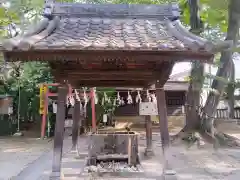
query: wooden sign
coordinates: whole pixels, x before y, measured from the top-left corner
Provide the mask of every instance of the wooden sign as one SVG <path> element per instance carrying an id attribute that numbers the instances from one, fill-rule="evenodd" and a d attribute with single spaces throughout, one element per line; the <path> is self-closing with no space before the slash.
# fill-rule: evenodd
<path id="1" fill-rule="evenodd" d="M 158 115 L 158 112 L 157 103 L 151 102 L 141 102 L 139 105 L 139 115 Z"/>

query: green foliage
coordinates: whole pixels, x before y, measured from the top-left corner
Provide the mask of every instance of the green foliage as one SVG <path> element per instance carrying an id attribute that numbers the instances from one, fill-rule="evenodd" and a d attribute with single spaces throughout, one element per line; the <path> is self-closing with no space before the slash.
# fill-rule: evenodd
<path id="1" fill-rule="evenodd" d="M 6 80 L 0 89 L 0 93 L 8 93 L 14 95 L 16 100 L 15 103 L 17 102 L 18 94 L 18 83 L 20 83 L 22 96 L 26 97 L 25 102 L 26 111 L 33 112 L 38 111 L 39 100 L 38 97 L 38 84 L 42 82 L 51 82 L 52 78 L 50 73 L 49 68 L 46 64 L 29 62 L 17 66 L 12 65 L 11 74 L 10 78 Z M 8 36 L 7 28 L 6 28 L 9 24 L 13 23 L 23 30 L 30 24 L 35 21 L 36 22 L 39 18 L 39 16 L 42 11 L 44 0 L 9 0 L 11 7 L 6 7 L 0 6 L 0 37 L 2 38 Z M 208 33 L 204 32 L 202 36 L 215 40 L 221 38 L 222 33 L 226 32 L 227 28 L 227 23 L 228 13 L 227 9 L 229 0 L 200 0 L 201 5 L 200 10 L 200 14 L 201 18 L 205 25 L 205 29 L 209 30 Z M 189 26 L 190 15 L 189 8 L 187 4 L 187 0 L 84 0 L 56 0 L 59 2 L 76 2 L 99 3 L 109 3 L 122 4 L 126 3 L 135 4 L 153 4 L 176 3 L 180 5 L 182 12 L 182 19 L 185 24 Z M 110 109 L 114 109 L 113 104 L 109 104 L 105 103 L 103 107 L 99 107 L 97 111 L 101 114 L 108 112 Z M 21 75 L 18 82 L 16 74 L 16 70 L 20 70 L 22 74 Z M 108 96 L 113 97 L 114 95 L 108 92 Z M 101 92 L 99 95 L 100 99 L 102 95 Z M 23 111 L 22 114 L 26 114 Z"/>
<path id="2" fill-rule="evenodd" d="M 200 14 L 201 20 L 205 23 L 205 27 L 215 28 L 220 28 L 222 32 L 226 32 L 227 30 L 228 9 L 228 0 L 200 0 Z M 189 8 L 187 2 L 187 0 L 179 0 L 179 2 L 182 12 L 182 19 L 185 24 L 190 24 L 190 13 Z"/>
<path id="3" fill-rule="evenodd" d="M 34 115 L 38 114 L 39 106 L 39 84 L 41 83 L 48 82 L 52 82 L 52 78 L 49 67 L 47 64 L 36 62 L 30 62 L 26 63 L 20 64 L 19 69 L 18 69 L 21 73 L 20 77 L 15 76 L 18 74 L 12 72 L 10 77 L 7 82 L 6 93 L 13 95 L 15 98 L 14 104 L 14 108 L 15 114 L 18 107 L 19 85 L 21 90 L 20 93 L 21 97 L 20 104 L 21 105 L 20 109 L 20 113 L 22 117 L 28 117 L 31 115 L 30 114 Z"/>
<path id="4" fill-rule="evenodd" d="M 98 101 L 100 101 L 95 106 L 96 117 L 97 123 L 101 122 L 101 121 L 103 118 L 103 114 L 106 114 L 113 115 L 116 107 L 116 104 L 114 104 L 114 100 L 116 97 L 116 90 L 113 88 L 99 88 L 95 89 L 97 90 Z M 91 103 L 88 103 L 87 110 L 87 114 L 88 120 L 91 120 L 92 118 Z M 111 99 L 110 100 L 109 102 L 107 101 L 102 102 L 102 100 L 104 97 L 104 93 L 106 93 L 107 97 Z"/>
<path id="5" fill-rule="evenodd" d="M 1 74 L 3 84 L 0 88 L 0 94 L 10 94 L 14 96 L 14 114 L 16 115 L 17 113 L 19 97 L 19 86 L 20 88 L 20 96 L 21 94 L 20 103 L 20 114 L 22 118 L 27 118 L 34 114 L 34 115 L 38 114 L 39 102 L 39 89 L 38 87 L 39 83 L 48 82 L 52 82 L 52 77 L 48 65 L 46 64 L 36 62 L 18 63 L 8 63 L 7 65 L 12 68 L 6 70 L 2 60 L 0 63 L 3 72 L 7 71 L 7 74 L 9 74 L 9 77 L 5 77 Z M 44 0 L 8 0 L 10 6 L 5 5 L 0 6 L 0 34 L 1 38 L 5 38 L 10 35 L 7 28 L 10 24 L 14 24 L 15 27 L 20 29 L 23 31 L 32 23 L 37 21 L 42 10 Z"/>

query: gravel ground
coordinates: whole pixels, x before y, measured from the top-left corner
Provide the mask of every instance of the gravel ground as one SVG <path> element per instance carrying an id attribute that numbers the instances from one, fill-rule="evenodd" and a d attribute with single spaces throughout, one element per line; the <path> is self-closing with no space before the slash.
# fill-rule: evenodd
<path id="1" fill-rule="evenodd" d="M 170 175 L 165 178 L 165 180 L 188 180 L 192 179 L 201 180 L 238 180 L 240 177 L 240 149 L 220 149 L 216 151 L 213 150 L 212 146 L 207 146 L 201 149 L 197 149 L 195 146 L 189 149 L 188 149 L 181 145 L 169 148 L 167 156 L 169 161 L 169 165 L 176 173 L 176 175 Z M 146 158 L 142 155 L 145 147 L 145 136 L 141 133 L 139 140 L 139 148 L 141 164 L 137 171 L 127 168 L 116 168 L 117 170 L 111 173 L 107 172 L 104 172 L 100 174 L 95 172 L 88 173 L 85 166 L 87 154 L 87 138 L 82 136 L 79 140 L 79 150 L 80 156 L 76 157 L 76 152 L 70 152 L 71 142 L 71 138 L 67 137 L 64 142 L 65 146 L 64 151 L 65 153 L 63 158 L 62 169 L 64 176 L 64 180 L 125 180 L 163 180 L 162 174 L 163 170 L 162 165 L 163 159 L 161 149 L 160 135 L 154 132 L 153 139 L 154 150 L 155 156 L 151 158 Z M 12 176 L 17 175 L 23 168 L 24 170 L 13 180 L 45 180 L 49 179 L 49 175 L 51 168 L 51 163 L 52 151 L 46 152 L 44 156 L 40 157 L 43 152 L 51 147 L 51 143 L 43 142 L 41 141 L 35 144 L 31 141 L 23 142 L 8 140 L 8 142 L 0 140 L 0 172 L 0 180 L 8 180 L 10 176 L 8 172 L 12 172 Z M 102 171 L 105 168 L 99 167 Z M 123 167 L 127 165 L 119 165 Z M 120 169 L 125 169 L 124 171 Z"/>
<path id="2" fill-rule="evenodd" d="M 8 180 L 12 177 L 17 175 L 25 168 L 31 163 L 40 157 L 45 152 L 50 150 L 52 146 L 52 143 L 47 140 L 40 140 L 32 138 L 18 137 L 1 137 L 0 140 L 0 180 Z"/>

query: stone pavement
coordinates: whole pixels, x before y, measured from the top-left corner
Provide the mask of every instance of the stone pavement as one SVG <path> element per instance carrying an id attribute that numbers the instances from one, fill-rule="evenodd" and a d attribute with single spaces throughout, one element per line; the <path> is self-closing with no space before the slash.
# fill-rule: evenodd
<path id="1" fill-rule="evenodd" d="M 13 180 L 42 180 L 49 179 L 49 176 L 52 165 L 52 157 L 53 153 L 52 150 L 52 146 L 50 151 L 46 152 L 39 158 L 35 161 L 33 162 L 20 173 L 15 177 L 11 179 Z M 70 152 L 69 151 L 71 146 L 71 138 L 68 137 L 70 136 L 66 136 L 64 141 L 63 156 L 66 157 L 65 154 Z M 63 168 L 64 166 L 64 159 L 63 161 Z M 71 159 L 69 160 L 75 160 L 73 159 L 75 158 Z M 85 142 L 84 143 L 85 145 Z M 71 163 L 70 164 L 71 166 Z"/>
<path id="2" fill-rule="evenodd" d="M 0 180 L 5 180 L 12 179 L 10 178 L 19 174 L 19 173 L 31 163 L 40 157 L 45 152 L 50 150 L 52 146 L 52 143 L 47 140 L 39 140 L 34 138 L 16 137 L 1 137 L 0 140 Z"/>
<path id="3" fill-rule="evenodd" d="M 168 155 L 170 167 L 176 171 L 176 175 L 166 177 L 165 180 L 188 180 L 192 179 L 201 180 L 238 180 L 240 177 L 240 149 L 220 149 L 217 151 L 213 151 L 212 147 L 206 147 L 203 149 L 198 149 L 194 147 L 187 149 L 182 146 L 174 146 L 169 149 L 170 155 Z M 139 143 L 139 149 L 141 160 L 141 166 L 145 173 L 140 172 L 130 173 L 114 173 L 110 174 L 108 173 L 104 174 L 100 177 L 95 173 L 88 174 L 84 171 L 85 163 L 85 159 L 87 156 L 87 137 L 80 137 L 79 142 L 79 147 L 80 157 L 76 158 L 76 153 L 70 152 L 71 142 L 71 138 L 67 136 L 64 142 L 64 156 L 62 166 L 62 170 L 64 174 L 64 180 L 107 180 L 162 180 L 162 164 L 163 160 L 161 150 L 160 134 L 154 134 L 153 137 L 154 150 L 155 156 L 147 159 L 142 156 L 145 146 L 145 136 L 140 134 Z M 33 162 L 14 178 L 11 180 L 48 180 L 51 169 L 52 151 L 48 151 L 39 158 Z M 11 167 L 10 162 L 8 167 Z"/>
<path id="4" fill-rule="evenodd" d="M 162 170 L 161 161 L 158 160 L 162 158 L 156 159 L 157 158 L 143 159 L 141 160 L 142 164 L 141 165 L 145 172 L 143 173 L 138 172 L 120 173 L 119 172 L 115 173 L 108 173 L 104 174 L 100 177 L 95 173 L 90 174 L 84 171 L 86 161 L 87 153 L 87 140 L 88 140 L 86 136 L 83 137 L 80 137 L 79 142 L 79 152 L 81 156 L 77 157 L 75 152 L 70 152 L 71 142 L 71 137 L 67 137 L 64 141 L 64 151 L 63 149 L 64 154 L 62 166 L 62 170 L 64 175 L 64 180 L 91 180 L 95 179 L 114 180 L 112 179 L 119 180 L 125 180 L 129 179 L 134 180 L 141 179 L 147 180 L 162 179 Z M 48 180 L 51 171 L 52 155 L 52 150 L 43 155 L 38 159 L 32 163 L 26 168 L 17 176 L 11 179 L 14 180 Z M 140 152 L 144 151 L 145 142 L 145 138 L 141 136 L 140 141 Z M 170 177 L 165 180 L 174 180 L 176 178 Z"/>

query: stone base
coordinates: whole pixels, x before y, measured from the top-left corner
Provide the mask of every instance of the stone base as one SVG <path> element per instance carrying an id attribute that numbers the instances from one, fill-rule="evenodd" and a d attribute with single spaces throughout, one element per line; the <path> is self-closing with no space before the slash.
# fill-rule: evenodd
<path id="1" fill-rule="evenodd" d="M 52 172 L 50 176 L 49 180 L 63 180 L 64 178 L 64 177 L 63 173 L 59 172 Z"/>
<path id="2" fill-rule="evenodd" d="M 80 158 L 80 155 L 78 149 L 72 148 L 71 151 L 72 154 L 75 154 L 75 158 L 78 159 Z"/>
<path id="3" fill-rule="evenodd" d="M 17 132 L 12 136 L 19 137 L 24 136 L 23 132 L 17 131 L 19 132 Z"/>
<path id="4" fill-rule="evenodd" d="M 97 158 L 95 157 L 88 157 L 86 165 L 89 166 L 96 166 L 97 164 Z"/>
<path id="5" fill-rule="evenodd" d="M 145 156 L 149 157 L 154 156 L 154 153 L 152 149 L 148 148 L 146 148 L 144 154 Z"/>
<path id="6" fill-rule="evenodd" d="M 76 146 L 72 146 L 71 151 L 73 153 L 78 153 L 78 147 Z"/>
<path id="7" fill-rule="evenodd" d="M 172 169 L 169 163 L 169 162 L 173 162 L 175 160 L 171 157 L 173 157 L 172 155 L 174 154 L 171 148 L 169 147 L 165 147 L 165 153 L 162 155 L 164 155 L 163 160 L 164 161 L 163 164 L 163 174 L 168 176 L 175 175 L 176 173 L 176 171 Z"/>
<path id="8" fill-rule="evenodd" d="M 176 171 L 172 170 L 168 169 L 170 170 L 165 170 L 164 175 L 176 175 Z"/>
<path id="9" fill-rule="evenodd" d="M 89 136 L 89 141 L 88 156 L 89 159 L 87 164 L 94 165 L 97 163 L 94 161 L 110 161 L 114 160 L 119 161 L 117 160 L 123 161 L 127 160 L 129 164 L 134 166 L 138 164 L 138 136 L 139 135 L 134 132 L 107 132 L 101 131 L 103 132 L 98 132 L 97 134 L 93 134 Z"/>

